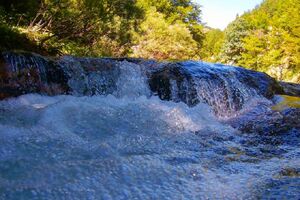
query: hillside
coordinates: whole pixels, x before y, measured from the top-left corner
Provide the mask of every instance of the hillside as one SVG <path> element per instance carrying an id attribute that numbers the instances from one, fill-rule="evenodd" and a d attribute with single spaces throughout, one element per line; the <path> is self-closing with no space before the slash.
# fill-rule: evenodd
<path id="1" fill-rule="evenodd" d="M 265 0 L 261 5 L 239 17 L 226 28 L 225 33 L 225 39 L 220 51 L 221 53 L 216 52 L 219 61 L 223 63 L 243 66 L 247 68 L 265 72 L 274 77 L 280 80 L 295 82 L 300 82 L 300 0 Z"/>

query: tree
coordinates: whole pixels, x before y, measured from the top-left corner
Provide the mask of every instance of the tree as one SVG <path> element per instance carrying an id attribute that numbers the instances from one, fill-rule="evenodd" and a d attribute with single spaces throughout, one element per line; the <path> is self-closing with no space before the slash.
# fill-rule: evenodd
<path id="1" fill-rule="evenodd" d="M 206 60 L 204 61 L 215 62 L 218 58 L 219 53 L 220 55 L 221 48 L 224 41 L 224 32 L 219 29 L 209 29 L 205 34 L 205 38 L 203 42 L 203 45 L 201 49 L 201 59 Z"/>
<path id="2" fill-rule="evenodd" d="M 200 6 L 196 4 L 191 0 L 79 0 L 29 0 L 19 1 L 15 0 L 7 1 L 0 0 L 0 20 L 4 22 L 6 26 L 12 29 L 16 29 L 38 45 L 40 49 L 55 49 L 56 54 L 69 54 L 81 56 L 108 56 L 121 57 L 131 55 L 134 45 L 136 50 L 137 46 L 143 52 L 148 52 L 150 47 L 159 47 L 162 51 L 160 58 L 183 59 L 198 57 L 204 36 L 200 17 L 201 11 Z M 155 26 L 155 35 L 144 29 L 156 19 L 148 13 L 153 11 L 153 15 L 158 16 L 161 21 L 157 21 L 157 26 Z M 153 39 L 154 44 L 152 44 L 149 38 Z M 142 45 L 147 41 L 148 45 Z M 169 43 L 163 40 L 166 38 Z"/>
<path id="3" fill-rule="evenodd" d="M 175 24 L 170 24 L 165 18 L 163 14 L 157 12 L 154 7 L 147 12 L 146 19 L 141 25 L 141 34 L 136 34 L 135 40 L 135 44 L 132 49 L 133 49 L 133 56 L 138 57 L 154 59 L 163 60 L 172 60 L 193 59 L 197 58 L 197 42 L 193 38 L 191 33 L 185 24 L 178 22 Z"/>
<path id="4" fill-rule="evenodd" d="M 241 58 L 241 54 L 242 54 L 244 50 L 243 43 L 243 39 L 247 36 L 248 32 L 247 27 L 247 22 L 241 17 L 237 17 L 237 19 L 228 26 L 225 31 L 225 40 L 221 51 L 220 58 L 223 63 L 234 65 L 237 65 Z"/>
<path id="5" fill-rule="evenodd" d="M 300 70 L 300 6 L 299 0 L 265 0 L 263 3 L 252 11 L 246 13 L 239 17 L 225 29 L 225 40 L 220 57 L 222 62 L 231 64 L 240 65 L 249 68 L 265 72 L 273 76 L 278 79 L 288 81 L 299 82 L 300 76 L 299 74 Z"/>
<path id="6" fill-rule="evenodd" d="M 191 33 L 193 38 L 197 43 L 199 50 L 201 47 L 204 39 L 204 35 L 203 26 L 201 20 L 201 10 L 199 5 L 190 0 L 137 0 L 137 5 L 147 13 L 151 9 L 155 8 L 156 12 L 163 14 L 163 17 L 166 22 L 170 24 L 185 24 Z"/>

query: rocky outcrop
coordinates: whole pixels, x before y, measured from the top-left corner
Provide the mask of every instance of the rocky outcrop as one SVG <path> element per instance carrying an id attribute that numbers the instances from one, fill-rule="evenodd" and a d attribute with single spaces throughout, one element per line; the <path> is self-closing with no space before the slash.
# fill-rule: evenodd
<path id="1" fill-rule="evenodd" d="M 13 53 L 3 52 L 0 58 L 0 99 L 11 97 L 15 97 L 23 94 L 30 93 L 38 93 L 50 95 L 62 94 L 66 94 L 69 92 L 68 79 L 60 66 L 56 62 L 52 60 L 33 53 L 28 53 L 24 52 L 20 53 Z"/>
<path id="2" fill-rule="evenodd" d="M 222 114 L 229 115 L 241 109 L 245 103 L 254 97 L 264 97 L 269 99 L 273 97 L 274 94 L 282 94 L 283 91 L 280 85 L 271 77 L 264 73 L 248 70 L 243 68 L 228 66 L 217 64 L 212 64 L 200 62 L 192 62 L 182 62 L 161 64 L 159 68 L 150 75 L 149 82 L 152 91 L 158 95 L 162 99 L 178 101 L 182 101 L 192 106 L 202 102 L 206 103 L 213 107 L 218 114 Z"/>
<path id="3" fill-rule="evenodd" d="M 296 96 L 300 97 L 300 84 L 291 83 L 285 82 L 279 82 L 280 86 L 283 88 L 284 92 L 284 94 L 292 96 Z"/>
<path id="4" fill-rule="evenodd" d="M 193 106 L 201 102 L 205 103 L 211 106 L 217 115 L 224 116 L 230 115 L 243 108 L 244 104 L 255 97 L 260 98 L 272 98 L 274 94 L 283 94 L 284 92 L 281 86 L 272 78 L 264 73 L 249 70 L 242 68 L 222 65 L 188 61 L 182 62 L 157 62 L 152 60 L 148 60 L 128 58 L 80 58 L 69 56 L 62 57 L 58 60 L 54 60 L 32 53 L 25 53 L 5 52 L 1 54 L 0 81 L 0 99 L 12 97 L 28 93 L 38 93 L 51 95 L 62 94 L 85 95 L 106 95 L 115 93 L 120 76 L 124 67 L 130 71 L 131 68 L 138 68 L 141 72 L 139 76 L 145 76 L 153 95 L 157 95 L 164 100 L 171 100 L 177 102 L 181 101 L 191 106 Z"/>
<path id="5" fill-rule="evenodd" d="M 59 59 L 58 63 L 61 67 L 68 78 L 68 83 L 71 89 L 73 95 L 103 95 L 112 94 L 116 87 L 117 78 L 119 77 L 120 71 L 118 66 L 118 62 L 111 59 L 82 58 L 78 58 L 71 56 L 66 56 Z"/>
<path id="6" fill-rule="evenodd" d="M 251 110 L 251 111 L 238 116 L 227 121 L 228 124 L 246 134 L 257 134 L 267 136 L 277 136 L 281 135 L 286 134 L 292 131 L 296 132 L 299 137 L 300 129 L 300 108 L 286 108 L 282 110 L 275 110 L 271 109 L 266 105 L 259 105 Z"/>

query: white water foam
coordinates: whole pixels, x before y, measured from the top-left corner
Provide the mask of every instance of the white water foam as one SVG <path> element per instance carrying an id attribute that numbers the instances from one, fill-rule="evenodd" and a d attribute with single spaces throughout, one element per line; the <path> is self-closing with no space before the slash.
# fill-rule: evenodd
<path id="1" fill-rule="evenodd" d="M 0 199 L 257 199 L 267 188 L 268 180 L 275 178 L 282 168 L 299 168 L 299 150 L 293 146 L 270 146 L 258 143 L 247 145 L 253 141 L 227 125 L 223 124 L 216 119 L 208 105 L 200 104 L 194 107 L 189 107 L 183 103 L 162 101 L 150 95 L 145 74 L 141 66 L 125 62 L 118 62 L 116 71 L 107 80 L 103 71 L 92 74 L 93 78 L 89 81 L 81 66 L 70 66 L 71 72 L 78 75 L 71 83 L 76 95 L 83 95 L 84 91 L 93 92 L 94 87 L 100 88 L 110 81 L 116 83 L 113 91 L 107 90 L 113 95 L 86 97 L 62 96 L 50 97 L 31 94 L 0 102 Z M 226 109 L 219 104 L 224 103 L 220 96 L 197 93 L 216 103 L 219 110 Z M 204 89 L 213 92 L 212 84 L 203 84 Z M 267 152 L 275 150 L 286 152 L 277 156 Z M 176 93 L 176 84 L 172 82 L 172 92 Z M 91 63 L 84 63 L 85 67 L 90 67 Z M 246 91 L 250 98 L 252 91 Z M 101 94 L 101 89 L 94 94 Z"/>
<path id="2" fill-rule="evenodd" d="M 78 97 L 66 96 L 49 97 L 31 94 L 0 102 L 0 197 L 7 199 L 80 199 L 84 198 L 91 199 L 215 199 L 255 199 L 258 188 L 263 188 L 265 181 L 274 175 L 272 174 L 279 170 L 282 163 L 291 163 L 291 161 L 276 158 L 264 161 L 258 160 L 254 162 L 245 160 L 249 159 L 239 142 L 240 138 L 235 130 L 218 122 L 212 114 L 208 106 L 201 104 L 192 108 L 182 103 L 164 102 L 155 97 L 123 98 L 119 99 L 113 96 Z"/>

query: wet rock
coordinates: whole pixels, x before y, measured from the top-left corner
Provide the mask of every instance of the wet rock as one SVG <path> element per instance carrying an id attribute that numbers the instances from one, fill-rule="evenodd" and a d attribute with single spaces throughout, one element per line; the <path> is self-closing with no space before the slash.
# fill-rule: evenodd
<path id="1" fill-rule="evenodd" d="M 300 108 L 289 108 L 281 111 L 275 111 L 270 109 L 266 112 L 262 112 L 258 114 L 254 111 L 237 117 L 228 121 L 229 124 L 243 133 L 251 133 L 263 135 L 276 135 L 285 134 L 289 132 L 294 130 L 300 134 Z"/>
<path id="2" fill-rule="evenodd" d="M 291 83 L 285 82 L 279 82 L 280 86 L 283 88 L 284 92 L 284 94 L 292 96 L 296 96 L 300 97 L 300 84 Z"/>
<path id="3" fill-rule="evenodd" d="M 287 109 L 281 112 L 281 114 L 285 117 L 283 118 L 284 120 L 284 124 L 286 124 L 292 128 L 298 128 L 299 130 L 300 126 L 300 109 L 298 108 L 290 108 L 288 109 Z"/>
<path id="4" fill-rule="evenodd" d="M 257 90 L 259 94 L 269 99 L 273 97 L 276 94 L 283 94 L 283 89 L 279 83 L 276 80 L 265 73 L 252 70 L 244 69 L 246 68 L 237 67 L 236 70 L 240 73 L 237 73 L 237 77 L 239 81 L 243 83 L 249 87 L 251 87 Z"/>
<path id="5" fill-rule="evenodd" d="M 111 59 L 83 58 L 79 58 L 71 56 L 66 56 L 61 58 L 58 62 L 68 78 L 68 83 L 71 89 L 73 95 L 103 95 L 112 94 L 116 87 L 116 83 L 118 78 L 120 74 L 119 65 L 119 61 Z"/>
<path id="6" fill-rule="evenodd" d="M 60 94 L 64 94 L 68 93 L 69 89 L 67 82 L 68 80 L 60 66 L 53 61 L 33 53 L 28 53 L 24 52 L 20 53 L 8 52 L 3 52 L 0 57 L 0 100 L 9 97 L 13 97 L 28 93 L 38 93 L 52 95 Z"/>
<path id="7" fill-rule="evenodd" d="M 297 168 L 286 168 L 282 169 L 282 170 L 279 175 L 281 177 L 285 177 L 283 176 L 287 177 L 291 177 L 298 178 L 300 177 L 300 168 L 296 169 Z"/>
<path id="8" fill-rule="evenodd" d="M 151 90 L 163 100 L 172 100 L 177 102 L 181 101 L 191 106 L 198 104 L 199 100 L 197 96 L 196 86 L 192 78 L 192 74 L 191 74 L 180 65 L 180 63 L 166 63 L 156 67 L 158 70 L 152 73 L 149 78 L 149 85 Z"/>
<path id="9" fill-rule="evenodd" d="M 133 68 L 139 68 L 138 70 L 142 71 L 139 76 L 145 76 L 153 94 L 164 100 L 171 100 L 177 102 L 184 102 L 190 106 L 194 106 L 201 102 L 211 106 L 216 115 L 221 116 L 231 116 L 237 111 L 241 110 L 247 102 L 254 98 L 271 98 L 274 94 L 283 93 L 281 86 L 271 77 L 263 73 L 249 70 L 242 68 L 223 65 L 189 61 L 181 62 L 157 62 L 153 60 L 148 60 L 129 58 L 80 58 L 69 56 L 62 57 L 57 62 L 33 53 L 27 53 L 3 52 L 1 58 L 1 63 L 0 76 L 1 88 L 0 95 L 1 99 L 8 97 L 18 96 L 27 93 L 38 93 L 52 95 L 60 94 L 85 95 L 102 95 L 115 94 L 122 67 L 128 68 L 129 72 Z"/>
<path id="10" fill-rule="evenodd" d="M 166 100 L 181 101 L 186 103 L 191 106 L 195 105 L 202 102 L 212 106 L 216 114 L 222 116 L 230 115 L 239 110 L 242 109 L 245 103 L 254 97 L 259 97 L 272 98 L 274 94 L 282 93 L 282 88 L 274 79 L 264 73 L 249 70 L 242 68 L 222 65 L 188 61 L 189 62 L 165 63 L 156 65 L 158 70 L 151 73 L 149 77 L 149 84 L 152 91 L 162 99 Z"/>

